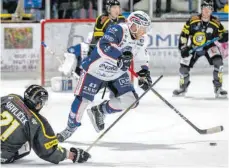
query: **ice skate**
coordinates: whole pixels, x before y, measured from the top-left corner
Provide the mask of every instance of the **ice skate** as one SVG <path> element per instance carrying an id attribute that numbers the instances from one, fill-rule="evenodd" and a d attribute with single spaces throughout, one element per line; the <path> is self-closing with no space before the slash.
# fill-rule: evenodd
<path id="1" fill-rule="evenodd" d="M 188 83 L 185 87 L 185 85 L 181 85 L 180 88 L 173 91 L 173 96 L 185 96 L 186 93 L 188 89 L 188 87 L 190 83 L 189 81 Z"/>
<path id="2" fill-rule="evenodd" d="M 215 95 L 215 98 L 227 98 L 227 91 L 222 89 L 221 87 L 215 87 L 214 91 Z"/>
<path id="3" fill-rule="evenodd" d="M 94 106 L 90 109 L 87 110 L 88 115 L 96 131 L 99 132 L 104 129 L 104 118 L 105 116 L 101 108 L 101 105 L 97 106 Z"/>
<path id="4" fill-rule="evenodd" d="M 75 129 L 72 129 L 68 127 L 66 128 L 62 131 L 63 132 L 57 133 L 57 138 L 59 142 L 63 142 L 67 139 L 74 133 Z"/>

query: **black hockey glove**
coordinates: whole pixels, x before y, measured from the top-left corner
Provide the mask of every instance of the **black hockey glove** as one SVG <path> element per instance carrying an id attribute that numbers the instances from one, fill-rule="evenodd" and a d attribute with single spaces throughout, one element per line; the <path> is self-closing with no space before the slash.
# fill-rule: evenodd
<path id="1" fill-rule="evenodd" d="M 142 69 L 138 72 L 137 73 L 140 78 L 138 81 L 138 83 L 139 87 L 143 89 L 145 92 L 149 87 L 151 83 L 152 85 L 152 80 L 150 76 L 150 71 L 149 71 L 147 66 L 143 66 L 141 67 Z"/>
<path id="2" fill-rule="evenodd" d="M 124 51 L 126 52 L 122 52 L 124 53 L 118 58 L 117 65 L 122 71 L 127 71 L 129 68 L 131 64 L 131 62 L 133 58 L 133 54 L 129 51 Z"/>
<path id="3" fill-rule="evenodd" d="M 228 31 L 226 31 L 220 35 L 220 39 L 219 42 L 222 43 L 229 41 L 228 40 Z"/>
<path id="4" fill-rule="evenodd" d="M 181 56 L 182 58 L 189 57 L 190 53 L 189 55 L 189 51 L 192 49 L 190 47 L 186 46 L 182 48 L 181 47 L 180 53 L 181 51 Z"/>
<path id="5" fill-rule="evenodd" d="M 74 147 L 70 148 L 70 152 L 71 152 L 75 153 L 74 160 L 73 158 L 73 163 L 77 162 L 80 163 L 86 162 L 91 156 L 90 154 L 83 150 L 79 148 L 72 148 Z"/>

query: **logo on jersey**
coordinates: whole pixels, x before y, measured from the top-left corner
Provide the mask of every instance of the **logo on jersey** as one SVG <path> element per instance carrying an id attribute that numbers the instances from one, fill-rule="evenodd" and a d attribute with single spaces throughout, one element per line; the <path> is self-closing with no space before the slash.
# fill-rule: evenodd
<path id="1" fill-rule="evenodd" d="M 118 29 L 114 27 L 110 27 L 112 28 L 109 28 L 108 32 L 114 34 L 115 35 L 118 30 Z"/>
<path id="2" fill-rule="evenodd" d="M 32 121 L 33 124 L 36 125 L 38 124 L 36 120 L 33 118 Z"/>
<path id="3" fill-rule="evenodd" d="M 93 95 L 97 93 L 97 84 L 93 83 L 91 83 L 87 86 L 84 86 L 83 91 L 84 93 L 89 95 Z"/>
<path id="4" fill-rule="evenodd" d="M 204 32 L 198 32 L 194 34 L 193 38 L 193 42 L 196 46 L 200 46 L 204 44 L 206 41 L 206 36 Z"/>
<path id="5" fill-rule="evenodd" d="M 113 42 L 114 40 L 114 38 L 108 35 L 104 35 L 103 38 L 104 39 L 108 40 L 109 42 Z"/>
<path id="6" fill-rule="evenodd" d="M 125 86 L 129 86 L 130 84 L 130 79 L 126 77 L 124 78 L 120 78 L 119 80 L 120 86 L 125 87 Z"/>
<path id="7" fill-rule="evenodd" d="M 206 33 L 213 33 L 213 29 L 210 27 L 208 27 L 206 31 Z"/>
<path id="8" fill-rule="evenodd" d="M 103 70 L 107 72 L 116 72 L 118 69 L 118 67 L 108 62 L 105 62 L 99 65 L 99 70 Z"/>

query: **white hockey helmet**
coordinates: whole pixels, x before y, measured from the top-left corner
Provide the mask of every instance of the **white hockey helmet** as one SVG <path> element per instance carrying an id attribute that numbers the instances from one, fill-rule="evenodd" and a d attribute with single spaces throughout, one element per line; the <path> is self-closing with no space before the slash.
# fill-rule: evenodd
<path id="1" fill-rule="evenodd" d="M 145 29 L 146 33 L 150 30 L 151 26 L 151 20 L 150 18 L 145 12 L 141 11 L 137 11 L 133 12 L 129 15 L 127 19 L 127 23 L 129 28 L 132 33 L 137 33 L 140 28 L 141 28 Z M 131 28 L 133 24 L 135 24 L 137 28 L 137 30 L 133 32 L 131 29 Z"/>

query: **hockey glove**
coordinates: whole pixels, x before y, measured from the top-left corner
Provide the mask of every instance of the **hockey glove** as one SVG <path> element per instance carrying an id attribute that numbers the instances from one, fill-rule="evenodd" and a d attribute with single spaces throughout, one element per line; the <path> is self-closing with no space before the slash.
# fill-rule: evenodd
<path id="1" fill-rule="evenodd" d="M 223 32 L 220 36 L 220 38 L 219 42 L 222 43 L 229 41 L 228 40 L 228 31 Z"/>
<path id="2" fill-rule="evenodd" d="M 133 55 L 130 51 L 127 51 L 123 52 L 123 54 L 118 58 L 117 62 L 117 66 L 123 71 L 127 71 L 129 68 L 130 67 L 133 56 Z"/>
<path id="3" fill-rule="evenodd" d="M 77 162 L 78 163 L 82 163 L 87 161 L 91 156 L 90 154 L 83 150 L 79 148 L 72 148 L 74 147 L 70 148 L 70 152 L 71 152 L 75 153 L 74 160 L 73 158 L 73 163 Z"/>
<path id="4" fill-rule="evenodd" d="M 185 46 L 181 48 L 180 53 L 181 51 L 181 56 L 182 58 L 189 57 L 190 53 L 189 55 L 189 51 L 192 49 L 190 47 L 186 46 Z"/>
<path id="5" fill-rule="evenodd" d="M 151 83 L 152 85 L 152 80 L 150 76 L 150 71 L 149 71 L 147 66 L 141 66 L 142 69 L 138 72 L 136 73 L 139 75 L 140 79 L 138 80 L 138 84 L 140 88 L 142 88 L 145 92 L 149 87 Z"/>

